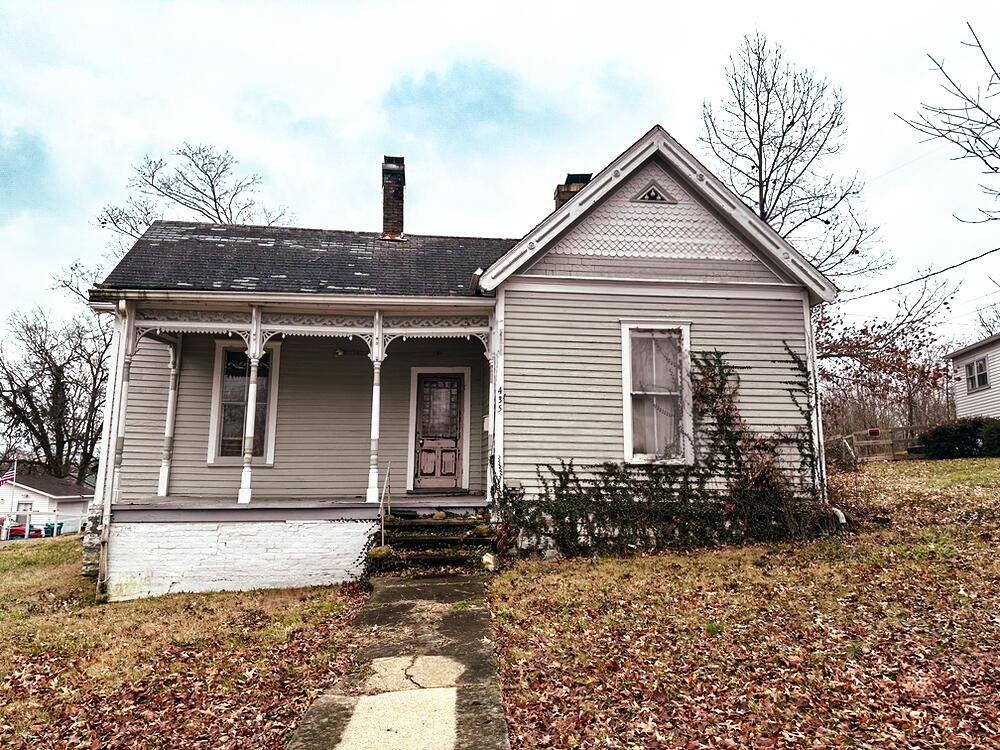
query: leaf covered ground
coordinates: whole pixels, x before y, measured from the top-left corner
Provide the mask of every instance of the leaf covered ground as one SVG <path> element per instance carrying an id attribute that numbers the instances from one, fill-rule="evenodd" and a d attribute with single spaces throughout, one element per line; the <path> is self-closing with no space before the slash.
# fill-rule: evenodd
<path id="1" fill-rule="evenodd" d="M 315 696 L 349 668 L 353 649 L 347 625 L 366 599 L 360 586 L 240 593 L 177 595 L 100 606 L 93 603 L 93 584 L 80 576 L 81 545 L 78 538 L 11 543 L 0 547 L 0 747 L 5 750 L 63 748 L 283 748 L 291 728 Z"/>
<path id="2" fill-rule="evenodd" d="M 755 747 L 1000 748 L 1000 460 L 904 462 L 868 466 L 862 474 L 833 478 L 833 497 L 863 521 L 860 530 L 834 538 L 799 544 L 760 545 L 631 558 L 519 563 L 494 581 L 490 594 L 500 658 L 502 688 L 513 748 L 746 748 Z"/>

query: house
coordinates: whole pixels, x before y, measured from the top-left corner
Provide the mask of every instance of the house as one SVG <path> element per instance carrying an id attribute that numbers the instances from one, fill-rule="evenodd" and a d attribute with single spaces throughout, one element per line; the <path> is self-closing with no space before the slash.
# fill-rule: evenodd
<path id="1" fill-rule="evenodd" d="M 115 316 L 115 342 L 97 498 L 91 512 L 102 532 L 86 546 L 99 560 L 99 587 L 112 600 L 175 591 L 314 585 L 356 576 L 387 492 L 395 508 L 471 510 L 484 507 L 494 481 L 538 490 L 538 467 L 572 457 L 581 466 L 611 461 L 689 463 L 692 455 L 690 352 L 720 349 L 741 369 L 741 412 L 754 428 L 766 431 L 801 425 L 804 416 L 787 389 L 789 348 L 814 367 L 810 307 L 836 297 L 836 287 L 744 205 L 661 127 L 655 126 L 595 175 L 573 174 L 555 190 L 556 208 L 519 239 L 411 235 L 404 231 L 404 160 L 387 156 L 382 166 L 383 224 L 381 233 L 156 221 L 90 297 L 93 310 Z M 817 445 L 822 437 L 815 409 L 806 424 Z"/>
<path id="2" fill-rule="evenodd" d="M 957 418 L 978 416 L 1000 417 L 1000 391 L 993 385 L 1000 382 L 1000 333 L 950 353 L 946 358 L 950 359 L 954 381 L 954 393 Z"/>
<path id="3" fill-rule="evenodd" d="M 52 525 L 64 534 L 80 532 L 90 504 L 95 496 L 92 488 L 77 483 L 71 479 L 20 473 L 15 479 L 0 486 L 0 507 L 6 520 L 5 527 L 8 532 L 10 526 L 30 523 L 32 529 Z"/>

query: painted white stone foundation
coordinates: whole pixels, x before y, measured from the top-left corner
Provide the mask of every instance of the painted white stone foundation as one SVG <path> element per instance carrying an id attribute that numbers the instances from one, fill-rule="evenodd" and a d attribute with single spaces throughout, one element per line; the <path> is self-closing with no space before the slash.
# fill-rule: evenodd
<path id="1" fill-rule="evenodd" d="M 362 552 L 377 526 L 374 521 L 315 521 L 112 523 L 110 534 L 108 590 L 111 602 L 179 592 L 231 591 L 335 584 L 356 579 L 363 570 Z"/>

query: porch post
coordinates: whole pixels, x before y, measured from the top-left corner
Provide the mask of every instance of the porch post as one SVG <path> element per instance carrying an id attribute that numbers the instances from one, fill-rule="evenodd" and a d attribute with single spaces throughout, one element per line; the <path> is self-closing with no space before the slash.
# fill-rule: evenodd
<path id="1" fill-rule="evenodd" d="M 251 499 L 252 460 L 253 456 L 259 361 L 263 354 L 261 323 L 261 313 L 259 307 L 254 307 L 252 311 L 252 319 L 251 328 L 247 342 L 247 354 L 249 362 L 249 382 L 247 391 L 245 411 L 245 421 L 243 445 L 243 464 L 240 488 L 238 494 L 238 503 L 249 503 Z"/>
<path id="2" fill-rule="evenodd" d="M 378 475 L 378 455 L 380 431 L 380 394 L 381 366 L 384 359 L 384 345 L 382 319 L 381 311 L 376 311 L 373 320 L 373 333 L 370 347 L 373 366 L 372 409 L 370 439 L 371 437 L 370 450 L 368 483 L 366 493 L 366 502 L 379 503 Z"/>
<path id="3" fill-rule="evenodd" d="M 135 314 L 133 303 L 122 300 L 118 303 L 116 327 L 116 337 L 118 341 L 114 373 L 113 398 L 106 406 L 107 419 L 112 421 L 108 437 L 109 448 L 113 445 L 113 458 L 102 456 L 102 462 L 111 460 L 110 477 L 110 486 L 99 485 L 103 495 L 102 500 L 97 568 L 97 601 L 105 601 L 107 596 L 106 588 L 109 571 L 110 524 L 113 504 L 119 499 L 121 470 L 123 457 L 128 390 L 132 360 L 136 347 Z M 85 552 L 85 567 L 87 563 L 88 552 Z M 85 543 L 85 547 L 92 546 Z"/>
<path id="4" fill-rule="evenodd" d="M 120 482 L 126 433 L 126 420 L 128 396 L 132 361 L 137 347 L 135 325 L 134 303 L 126 302 L 119 305 L 119 313 L 123 318 L 123 328 L 122 333 L 124 345 L 123 354 L 123 364 L 118 399 L 115 447 L 113 466 L 111 499 L 113 503 L 118 501 L 120 494 Z M 104 509 L 107 517 L 110 513 L 110 504 Z"/>
<path id="5" fill-rule="evenodd" d="M 178 334 L 175 342 L 169 345 L 170 360 L 169 365 L 169 382 L 163 446 L 157 493 L 160 497 L 168 495 L 169 489 L 169 479 L 172 457 L 172 448 L 176 415 L 177 395 L 183 334 Z"/>

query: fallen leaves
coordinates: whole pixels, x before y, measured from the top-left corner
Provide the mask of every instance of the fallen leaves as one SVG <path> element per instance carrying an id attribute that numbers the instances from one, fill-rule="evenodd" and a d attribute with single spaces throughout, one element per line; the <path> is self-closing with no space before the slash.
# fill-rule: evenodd
<path id="1" fill-rule="evenodd" d="M 222 594 L 180 595 L 102 606 L 93 605 L 83 591 L 40 606 L 24 601 L 33 591 L 12 592 L 0 584 L 0 745 L 4 750 L 72 748 L 283 748 L 294 725 L 314 697 L 352 666 L 349 624 L 367 597 L 361 586 Z M 68 589 L 61 579 L 68 574 L 60 557 L 39 566 L 35 591 L 43 591 L 49 577 L 54 590 Z"/>
<path id="2" fill-rule="evenodd" d="M 911 462 L 871 467 L 860 476 L 834 480 L 843 504 L 889 521 L 888 529 L 872 523 L 859 533 L 805 544 L 762 545 L 631 558 L 520 563 L 495 581 L 489 593 L 499 651 L 505 707 L 514 747 L 629 748 L 873 747 L 888 748 L 998 748 L 1000 740 L 1000 460 L 960 462 Z"/>

